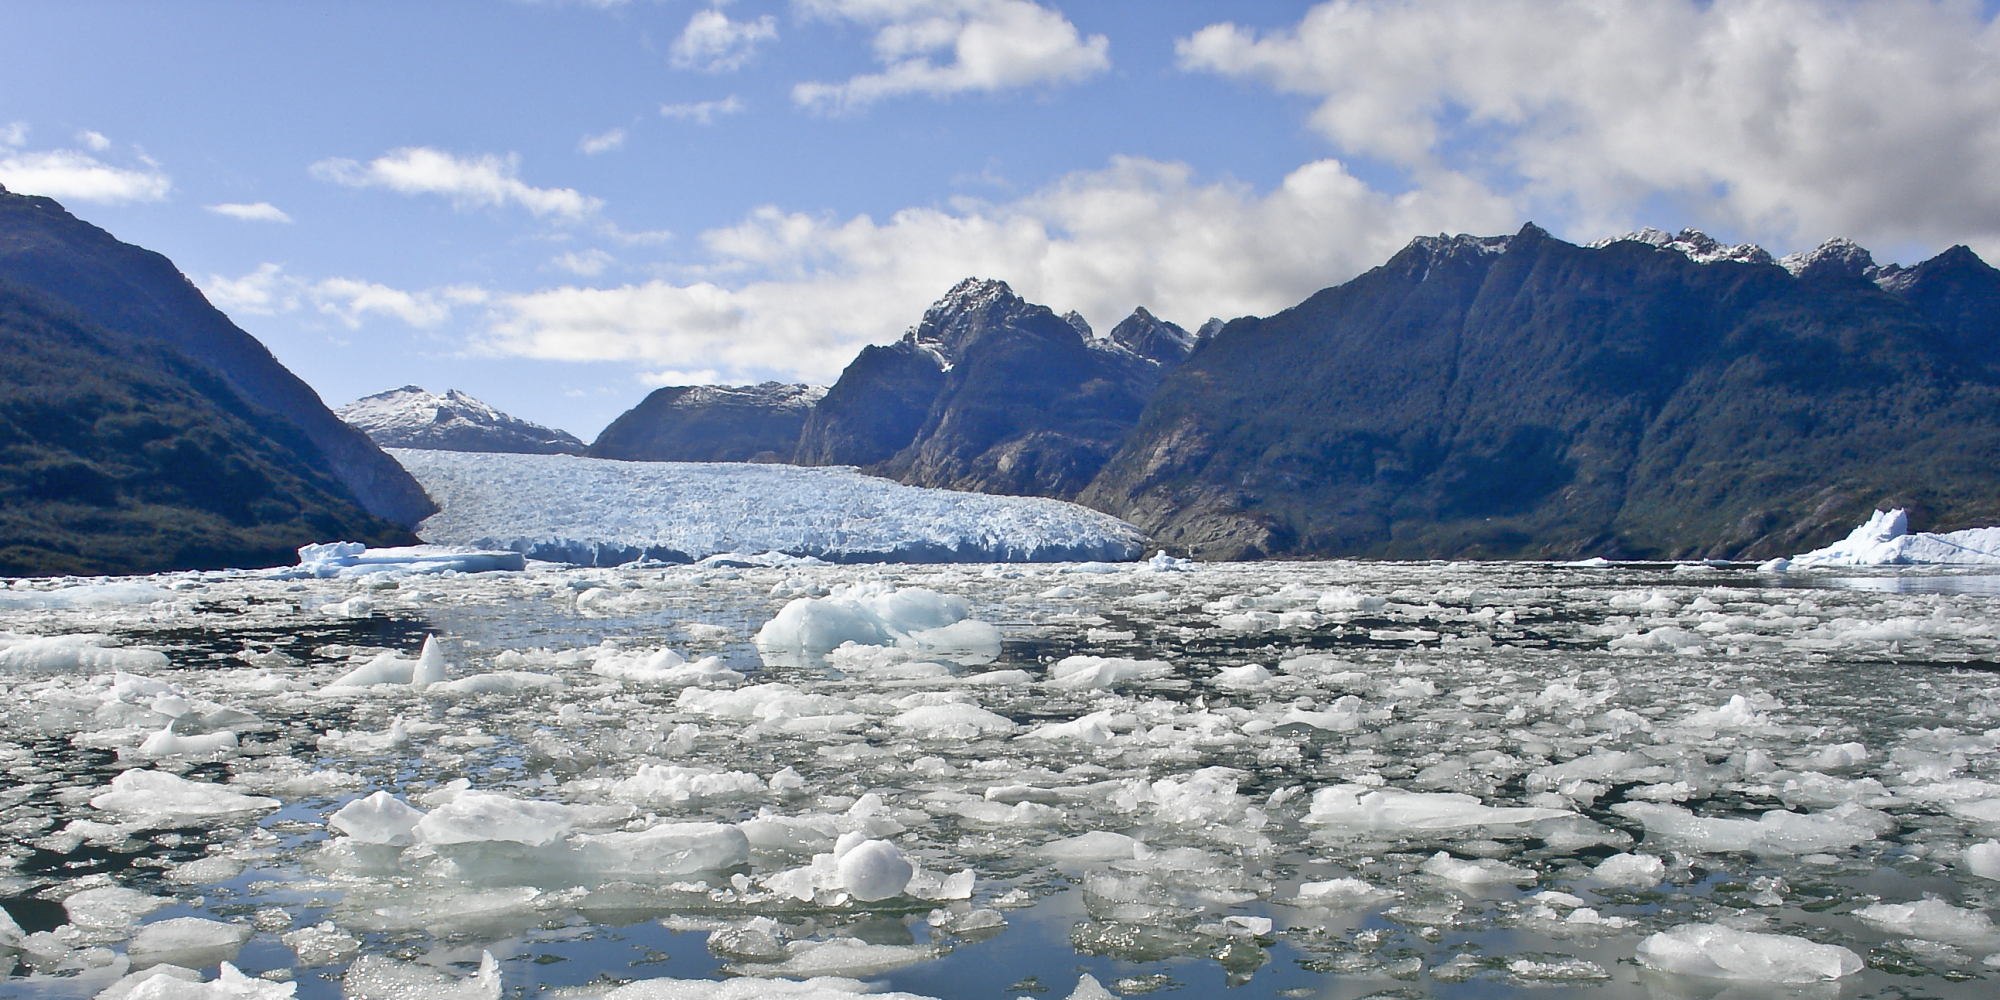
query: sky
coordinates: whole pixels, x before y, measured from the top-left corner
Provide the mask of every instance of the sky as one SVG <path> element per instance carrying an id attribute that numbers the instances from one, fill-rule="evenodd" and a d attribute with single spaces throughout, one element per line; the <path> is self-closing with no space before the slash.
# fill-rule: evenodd
<path id="1" fill-rule="evenodd" d="M 403 384 L 462 389 L 512 414 L 589 437 L 657 386 L 833 380 L 864 343 L 890 343 L 962 277 L 1002 278 L 1029 300 L 1080 313 L 1101 333 L 1139 306 L 1191 329 L 1211 316 L 1268 315 L 1379 264 L 1418 234 L 1513 232 L 1528 220 L 1578 243 L 1654 225 L 1792 252 L 1848 236 L 1886 262 L 1914 263 L 1958 242 L 2000 261 L 2000 33 L 1992 0 L 1144 0 L 433 0 L 424 3 L 0 2 L 0 185 L 53 198 L 123 240 L 159 251 L 332 405 Z"/>

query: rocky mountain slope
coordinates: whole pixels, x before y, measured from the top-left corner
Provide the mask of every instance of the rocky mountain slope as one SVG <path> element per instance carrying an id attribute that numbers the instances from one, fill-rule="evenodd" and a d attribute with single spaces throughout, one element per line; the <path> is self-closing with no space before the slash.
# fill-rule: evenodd
<path id="1" fill-rule="evenodd" d="M 1841 240 L 1780 262 L 1755 247 L 1724 247 L 1698 233 L 1645 233 L 1587 248 L 1567 244 L 1530 225 L 1512 238 L 1421 237 L 1382 266 L 1269 318 L 1233 320 L 1161 383 L 1135 428 L 1079 499 L 1138 524 L 1163 542 L 1212 559 L 1296 554 L 1407 557 L 1761 557 L 1803 551 L 1837 538 L 1875 506 L 1908 508 L 1918 527 L 1945 530 L 2000 522 L 2000 274 L 1960 246 L 1912 268 L 1876 267 L 1863 249 Z"/>
<path id="2" fill-rule="evenodd" d="M 753 386 L 677 386 L 658 389 L 606 427 L 587 450 L 591 457 L 640 461 L 715 462 L 787 462 L 792 458 L 809 413 L 826 392 L 824 387 L 768 382 Z"/>
<path id="3" fill-rule="evenodd" d="M 299 545 L 338 538 L 389 546 L 416 542 L 406 529 L 369 514 L 328 470 L 322 454 L 294 423 L 246 402 L 222 377 L 156 339 L 112 331 L 39 291 L 0 279 L 0 575 L 102 574 L 290 564 Z"/>
<path id="4" fill-rule="evenodd" d="M 412 384 L 361 398 L 338 409 L 335 414 L 383 448 L 540 454 L 581 454 L 585 446 L 579 439 L 566 432 L 515 418 L 453 388 L 440 397 Z"/>
<path id="5" fill-rule="evenodd" d="M 101 328 L 160 343 L 214 372 L 241 400 L 272 412 L 296 426 L 319 452 L 337 477 L 371 514 L 412 526 L 435 509 L 413 478 L 362 434 L 339 420 L 312 389 L 277 362 L 266 348 L 224 316 L 162 255 L 118 241 L 105 231 L 73 217 L 52 199 L 12 194 L 0 187 L 0 277 L 67 305 Z"/>
<path id="6" fill-rule="evenodd" d="M 850 464 L 914 485 L 1017 495 L 1074 497 L 1121 444 L 1161 377 L 1185 358 L 1196 338 L 1140 310 L 1118 326 L 1110 339 L 1095 338 L 1080 316 L 1063 316 L 1019 298 L 1004 282 L 969 279 L 952 289 L 895 345 L 865 348 L 807 418 L 795 458 L 802 465 Z"/>

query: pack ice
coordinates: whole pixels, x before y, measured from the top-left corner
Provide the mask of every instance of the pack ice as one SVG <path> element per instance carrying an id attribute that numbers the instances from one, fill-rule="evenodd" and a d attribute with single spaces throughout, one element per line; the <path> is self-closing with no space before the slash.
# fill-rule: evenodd
<path id="1" fill-rule="evenodd" d="M 432 544 L 518 552 L 535 559 L 585 565 L 615 565 L 642 559 L 684 563 L 723 553 L 778 553 L 842 563 L 1127 560 L 1139 557 L 1145 537 L 1129 524 L 1087 508 L 1049 499 L 997 496 L 908 487 L 847 468 L 811 468 L 760 464 L 627 462 L 560 455 L 530 455 L 389 449 L 442 508 L 418 527 L 419 536 Z"/>
<path id="2" fill-rule="evenodd" d="M 1070 995 L 1085 1000 L 1158 991 L 1263 996 L 1332 991 L 1495 994 L 1546 988 L 1618 998 L 1851 990 L 1858 996 L 1912 985 L 1947 1000 L 1987 996 L 2000 962 L 2000 683 L 2000 598 L 1973 592 L 1840 588 L 1728 566 L 1140 563 L 853 565 L 734 558 L 702 564 L 397 573 L 209 572 L 144 579 L 10 581 L 0 604 L 0 848 L 12 995 L 42 997 L 619 997 Z"/>

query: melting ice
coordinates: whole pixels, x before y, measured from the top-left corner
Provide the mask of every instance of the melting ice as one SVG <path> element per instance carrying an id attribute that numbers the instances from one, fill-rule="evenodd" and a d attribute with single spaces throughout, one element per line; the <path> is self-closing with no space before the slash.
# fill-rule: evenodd
<path id="1" fill-rule="evenodd" d="M 572 998 L 913 996 L 1120 996 L 1160 990 L 1306 997 L 1521 988 L 1607 997 L 1753 995 L 1769 988 L 1987 997 L 2000 970 L 2000 621 L 1994 596 L 1827 587 L 1811 568 L 1395 564 L 839 566 L 773 559 L 728 566 L 485 569 L 423 557 L 394 572 L 345 550 L 320 553 L 323 572 L 178 574 L 133 580 L 24 580 L 0 590 L 0 762 L 12 779 L 0 793 L 0 948 L 15 964 L 4 990 L 17 997 L 491 998 L 550 989 Z"/>

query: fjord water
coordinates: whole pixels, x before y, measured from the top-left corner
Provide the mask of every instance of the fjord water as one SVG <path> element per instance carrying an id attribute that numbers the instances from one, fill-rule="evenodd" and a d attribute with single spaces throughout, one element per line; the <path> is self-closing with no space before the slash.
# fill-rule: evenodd
<path id="1" fill-rule="evenodd" d="M 1753 567 L 1342 562 L 1195 565 L 643 567 L 323 580 L 219 572 L 104 581 L 25 581 L 0 592 L 0 763 L 10 775 L 0 806 L 1 901 L 26 933 L 5 996 L 90 997 L 152 960 L 296 983 L 298 996 L 597 996 L 637 979 L 842 975 L 930 997 L 1066 997 L 1085 971 L 1119 994 L 1306 996 L 1991 996 L 2000 872 L 1977 847 L 2000 831 L 2000 594 L 1970 578 L 1867 570 L 1761 577 Z M 965 632 L 825 651 L 753 638 L 793 600 L 887 598 L 923 589 L 998 629 L 997 655 Z M 1651 935 L 1702 925 L 1849 948 L 1868 965 L 1836 983 L 1776 986 L 1644 968 Z M 354 806 L 376 790 L 427 814 L 413 831 L 399 806 Z M 442 667 L 440 683 L 361 683 Z M 902 891 L 864 902 L 885 871 Z"/>

